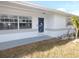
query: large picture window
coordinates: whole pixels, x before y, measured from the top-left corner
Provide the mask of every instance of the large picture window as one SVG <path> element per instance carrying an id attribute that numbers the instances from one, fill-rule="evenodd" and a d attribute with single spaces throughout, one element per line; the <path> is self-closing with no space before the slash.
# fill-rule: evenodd
<path id="1" fill-rule="evenodd" d="M 20 16 L 19 19 L 20 23 L 19 21 L 20 27 L 20 29 L 28 28 L 32 28 L 32 21 L 30 16 L 28 17 L 24 17 Z"/>
<path id="2" fill-rule="evenodd" d="M 17 19 L 18 21 L 17 16 L 9 16 L 3 15 L 1 16 L 0 17 L 0 30 L 4 30 L 13 29 L 17 29 L 17 24 L 18 22 L 17 23 Z"/>
<path id="3" fill-rule="evenodd" d="M 17 23 L 0 23 L 0 30 L 4 30 L 11 29 L 17 29 Z"/>
<path id="4" fill-rule="evenodd" d="M 18 25 L 19 25 L 19 29 L 25 29 L 32 28 L 32 17 L 28 16 L 12 16 L 14 15 L 9 16 L 5 15 L 1 15 L 0 18 L 0 30 L 4 30 L 13 29 L 18 29 Z M 19 20 L 18 21 L 18 19 L 19 19 Z M 19 22 L 19 23 L 18 24 L 18 22 Z"/>

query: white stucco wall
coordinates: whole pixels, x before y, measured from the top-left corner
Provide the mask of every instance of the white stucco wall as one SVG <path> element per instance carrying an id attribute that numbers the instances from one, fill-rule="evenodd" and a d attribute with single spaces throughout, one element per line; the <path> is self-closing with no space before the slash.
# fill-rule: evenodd
<path id="1" fill-rule="evenodd" d="M 55 16 L 53 14 L 49 14 L 47 17 L 47 29 L 52 29 L 53 28 L 54 20 L 53 16 Z"/>
<path id="2" fill-rule="evenodd" d="M 38 17 L 43 17 L 45 22 L 44 23 L 44 28 L 47 28 L 47 23 L 46 25 L 47 21 L 46 23 L 47 18 L 46 17 L 47 15 L 41 13 L 43 12 L 39 13 L 41 12 L 34 12 L 30 10 L 32 9 L 28 10 L 25 10 L 13 8 L 3 6 L 1 7 L 0 5 L 0 15 L 4 14 L 8 15 L 12 15 L 23 16 L 32 16 L 32 29 L 36 31 L 27 32 L 23 31 L 25 32 L 20 32 L 20 33 L 16 31 L 18 30 L 14 31 L 12 32 L 14 33 L 8 33 L 9 31 L 10 30 L 6 30 L 8 31 L 7 33 L 5 30 L 1 30 L 0 33 L 1 31 L 0 36 L 0 42 L 4 42 L 8 41 L 21 39 L 26 38 L 38 36 L 41 34 L 38 34 Z M 1 34 L 2 32 L 6 32 L 6 34 Z"/>
<path id="3" fill-rule="evenodd" d="M 41 11 L 38 10 L 38 12 L 36 11 L 37 12 L 34 11 L 33 13 L 32 9 L 27 10 L 15 8 L 2 6 L 2 8 L 0 5 L 0 16 L 1 14 L 12 15 L 25 16 L 32 16 L 32 29 L 36 30 L 34 31 L 28 32 L 30 31 L 24 32 L 20 32 L 20 33 L 16 31 L 15 33 L 1 34 L 0 35 L 0 42 L 3 42 L 8 41 L 21 39 L 26 38 L 33 37 L 41 35 L 38 31 L 38 17 L 43 17 L 44 19 L 44 31 L 45 29 L 44 35 L 48 35 L 54 37 L 58 37 L 56 36 L 62 35 L 66 32 L 68 31 L 66 30 L 61 30 L 65 28 L 66 28 L 66 20 L 67 20 L 65 15 L 63 15 L 55 13 L 50 14 L 49 12 L 49 14 L 45 13 L 45 14 Z M 50 30 L 47 30 L 48 29 Z"/>
<path id="4" fill-rule="evenodd" d="M 54 17 L 54 21 L 53 28 L 57 29 L 66 28 L 66 19 L 67 21 L 66 16 L 58 14 L 55 14 Z"/>
<path id="5" fill-rule="evenodd" d="M 66 28 L 66 23 L 67 17 L 64 15 L 53 13 L 54 14 L 49 14 L 47 17 L 48 21 L 47 19 L 47 28 L 50 29 L 59 29 Z"/>
<path id="6" fill-rule="evenodd" d="M 48 16 L 47 20 L 48 18 L 47 23 L 47 27 L 48 31 L 47 29 L 47 34 L 53 37 L 55 37 L 63 35 L 63 34 L 67 34 L 68 30 L 66 25 L 67 21 L 66 23 L 67 19 L 67 16 L 60 14 L 53 13 L 53 14 L 48 15 Z"/>
<path id="7" fill-rule="evenodd" d="M 41 13 L 39 12 L 34 12 L 26 10 L 27 11 L 24 10 L 16 9 L 3 6 L 4 7 L 0 7 L 0 14 L 12 15 L 25 16 L 32 16 L 32 29 L 38 29 L 38 17 L 43 17 L 46 21 L 46 15 L 44 13 L 43 15 L 41 11 Z M 46 28 L 46 23 L 45 26 Z"/>

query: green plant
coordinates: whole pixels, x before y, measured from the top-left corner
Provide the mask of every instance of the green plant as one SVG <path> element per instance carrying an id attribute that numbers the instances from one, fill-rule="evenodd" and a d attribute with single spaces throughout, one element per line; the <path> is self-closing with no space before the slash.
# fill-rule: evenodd
<path id="1" fill-rule="evenodd" d="M 77 16 L 72 16 L 71 18 L 72 24 L 74 27 L 76 31 L 76 38 L 79 38 L 79 20 Z"/>

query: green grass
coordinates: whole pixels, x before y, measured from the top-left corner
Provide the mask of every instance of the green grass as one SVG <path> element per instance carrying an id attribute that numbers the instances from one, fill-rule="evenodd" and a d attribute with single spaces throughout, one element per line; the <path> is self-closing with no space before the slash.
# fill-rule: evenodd
<path id="1" fill-rule="evenodd" d="M 43 41 L 30 44 L 21 46 L 14 48 L 3 51 L 0 51 L 0 57 L 21 57 L 19 58 L 26 57 L 31 57 L 44 58 L 42 57 L 46 58 L 50 57 L 48 58 L 53 57 L 58 57 L 56 58 L 61 57 L 68 57 L 66 58 L 71 57 L 71 58 L 74 57 L 79 57 L 79 43 L 76 43 L 76 44 L 72 42 L 74 40 L 59 40 L 53 41 L 53 39 L 49 39 L 51 40 L 47 40 Z"/>

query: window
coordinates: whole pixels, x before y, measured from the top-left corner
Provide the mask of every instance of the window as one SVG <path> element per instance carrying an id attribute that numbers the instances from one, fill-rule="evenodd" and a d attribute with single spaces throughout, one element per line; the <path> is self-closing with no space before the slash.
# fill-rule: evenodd
<path id="1" fill-rule="evenodd" d="M 0 16 L 0 30 L 4 30 L 11 29 L 17 29 L 18 24 L 17 21 L 17 16 L 16 18 L 13 16 L 9 16 L 4 15 Z"/>
<path id="2" fill-rule="evenodd" d="M 28 16 L 19 16 L 9 15 L 11 16 L 7 15 L 1 15 L 0 18 L 0 30 L 4 30 L 13 29 L 18 29 L 18 25 L 19 25 L 20 30 L 21 29 L 25 29 L 32 28 L 32 17 Z M 18 19 L 19 19 L 19 23 L 18 23 Z"/>
<path id="3" fill-rule="evenodd" d="M 0 23 L 0 30 L 4 30 L 11 29 L 17 29 L 17 23 Z"/>
<path id="4" fill-rule="evenodd" d="M 28 20 L 25 21 L 28 22 Z"/>
<path id="5" fill-rule="evenodd" d="M 28 28 L 27 27 L 27 25 L 29 24 L 25 23 L 20 23 L 20 29 Z"/>
<path id="6" fill-rule="evenodd" d="M 20 16 L 19 19 L 20 21 L 19 25 L 20 23 L 20 29 L 25 29 L 32 28 L 32 22 L 31 17 L 27 16 L 29 17 L 26 17 L 22 16 L 24 17 Z"/>
<path id="7" fill-rule="evenodd" d="M 32 20 L 29 20 L 29 22 L 32 22 Z"/>
<path id="8" fill-rule="evenodd" d="M 24 22 L 25 22 L 25 20 L 21 20 Z"/>

